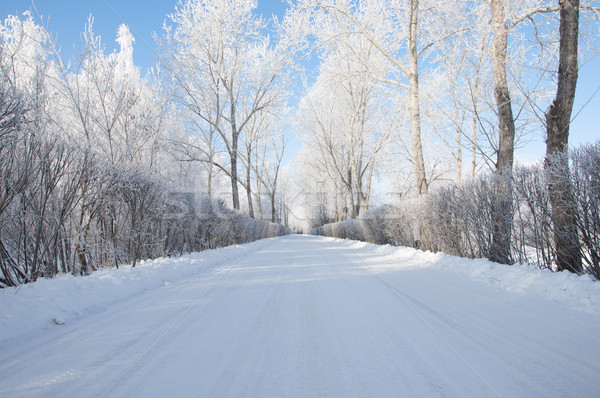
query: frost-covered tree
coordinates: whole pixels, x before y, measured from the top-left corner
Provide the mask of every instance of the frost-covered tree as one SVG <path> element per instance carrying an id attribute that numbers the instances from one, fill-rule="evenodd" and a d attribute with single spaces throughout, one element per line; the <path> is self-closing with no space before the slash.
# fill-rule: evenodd
<path id="1" fill-rule="evenodd" d="M 551 99 L 551 87 L 554 83 L 553 69 L 557 62 L 558 24 L 558 10 L 564 4 L 542 0 L 532 0 L 517 2 L 501 0 L 487 0 L 475 7 L 480 34 L 490 34 L 492 39 L 489 54 L 492 64 L 493 90 L 495 100 L 498 138 L 496 148 L 496 173 L 507 176 L 499 180 L 510 185 L 510 176 L 513 165 L 516 141 L 515 137 L 520 133 L 516 122 L 518 118 L 528 118 L 524 114 L 530 113 L 530 119 L 543 120 L 545 106 Z M 512 216 L 510 192 L 511 187 L 504 184 L 496 188 L 499 198 L 495 215 L 495 229 L 491 256 L 493 260 L 506 263 L 511 262 L 510 253 Z M 523 98 L 519 106 L 515 108 L 515 93 Z M 491 26 L 487 23 L 491 20 Z"/>
<path id="2" fill-rule="evenodd" d="M 122 24 L 118 29 L 116 41 L 119 45 L 119 50 L 107 55 L 101 39 L 93 33 L 93 18 L 89 19 L 83 38 L 83 46 L 78 52 L 74 60 L 67 65 L 60 63 L 62 78 L 58 84 L 62 95 L 57 104 L 61 114 L 58 120 L 64 135 L 84 150 L 88 150 L 111 163 L 127 164 L 130 169 L 140 167 L 157 172 L 158 142 L 166 132 L 167 114 L 167 98 L 146 79 L 141 77 L 139 69 L 133 62 L 133 46 L 134 40 L 127 26 Z M 55 58 L 60 58 L 60 53 L 55 49 Z"/>
<path id="3" fill-rule="evenodd" d="M 299 112 L 299 127 L 303 141 L 313 152 L 313 156 L 305 161 L 312 163 L 312 167 L 323 170 L 317 175 L 322 179 L 326 175 L 333 186 L 340 190 L 339 195 L 344 198 L 341 202 L 348 216 L 354 218 L 361 212 L 368 209 L 371 192 L 373 176 L 384 148 L 388 142 L 392 131 L 389 127 L 388 119 L 393 117 L 394 113 L 388 114 L 389 104 L 376 81 L 372 78 L 373 58 L 377 57 L 376 49 L 366 40 L 359 36 L 355 36 L 355 40 L 340 44 L 330 51 L 320 67 L 320 73 L 314 85 L 301 101 Z"/>
<path id="4" fill-rule="evenodd" d="M 314 32 L 321 41 L 344 40 L 353 33 L 358 33 L 371 43 L 389 66 L 372 75 L 380 81 L 407 91 L 407 107 L 410 120 L 411 142 L 411 160 L 414 172 L 415 184 L 419 196 L 428 192 L 428 180 L 423 152 L 423 144 L 421 126 L 421 97 L 419 93 L 419 76 L 424 70 L 419 66 L 425 58 L 432 57 L 436 50 L 446 39 L 459 30 L 463 21 L 459 16 L 464 5 L 460 2 L 443 3 L 432 0 L 414 0 L 403 2 L 376 0 L 350 1 L 351 2 L 302 0 L 294 3 L 296 8 L 312 15 Z"/>
<path id="5" fill-rule="evenodd" d="M 195 250 L 285 233 L 285 229 L 249 220 L 237 212 L 221 212 L 201 221 L 186 193 L 175 195 L 167 190 L 179 190 L 186 182 L 176 168 L 168 151 L 175 135 L 181 133 L 177 110 L 171 109 L 169 88 L 159 68 L 143 78 L 133 61 L 133 36 L 124 24 L 117 31 L 118 50 L 107 54 L 100 38 L 93 33 L 91 17 L 82 38 L 83 43 L 69 62 L 65 62 L 52 34 L 27 13 L 20 17 L 10 16 L 0 23 L 0 288 L 34 281 L 40 277 L 50 277 L 59 273 L 86 274 L 100 267 L 117 266 L 178 251 Z M 177 211 L 178 198 L 184 198 L 186 211 Z M 217 225 L 220 232 L 204 230 Z M 221 205 L 208 198 L 215 208 Z"/>
<path id="6" fill-rule="evenodd" d="M 253 0 L 234 1 L 230 0 L 191 0 L 180 1 L 170 18 L 174 26 L 165 27 L 165 34 L 161 42 L 163 53 L 162 62 L 171 74 L 176 87 L 176 100 L 182 107 L 187 109 L 195 120 L 190 125 L 196 126 L 197 134 L 218 137 L 227 155 L 227 165 L 214 158 L 205 159 L 227 174 L 231 182 L 232 202 L 235 209 L 240 209 L 238 186 L 240 180 L 238 167 L 240 139 L 259 112 L 275 112 L 285 99 L 288 77 L 295 49 L 289 40 L 273 41 L 267 33 L 267 22 L 256 14 L 257 1 Z"/>
<path id="7" fill-rule="evenodd" d="M 567 157 L 569 131 L 578 75 L 579 0 L 560 1 L 560 54 L 558 72 L 558 82 L 556 96 L 546 113 L 547 138 L 546 157 L 546 163 L 551 169 L 553 161 L 560 157 Z M 558 269 L 579 273 L 583 270 L 576 218 L 576 208 L 569 176 L 569 168 L 568 161 L 564 161 L 561 169 L 554 167 L 563 173 L 555 173 L 549 182 L 549 196 L 552 206 L 552 213 L 555 226 L 554 238 L 556 247 Z"/>
<path id="8" fill-rule="evenodd" d="M 281 183 L 282 163 L 285 152 L 285 137 L 281 129 L 280 133 L 272 136 L 266 144 L 264 149 L 262 170 L 263 170 L 261 181 L 264 187 L 270 203 L 271 222 L 281 222 L 281 217 L 283 213 L 280 208 L 279 217 L 277 210 L 277 198 L 284 198 L 285 192 L 279 193 L 284 190 L 280 189 Z M 265 160 L 267 154 L 271 155 Z"/>

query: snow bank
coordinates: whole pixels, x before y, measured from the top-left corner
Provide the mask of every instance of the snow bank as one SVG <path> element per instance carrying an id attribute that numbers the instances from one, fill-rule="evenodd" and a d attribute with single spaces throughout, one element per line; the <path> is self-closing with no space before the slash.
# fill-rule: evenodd
<path id="1" fill-rule="evenodd" d="M 113 304 L 133 298 L 145 291 L 180 282 L 230 263 L 250 251 L 267 245 L 271 238 L 252 243 L 196 253 L 176 258 L 164 258 L 143 262 L 134 268 L 128 267 L 100 270 L 87 277 L 60 276 L 54 279 L 43 279 L 28 285 L 0 290 L 0 347 L 9 343 L 9 339 L 26 338 L 32 333 L 70 323 L 75 319 L 99 312 Z M 507 266 L 480 259 L 473 260 L 451 256 L 440 253 L 423 252 L 411 248 L 373 245 L 368 243 L 330 238 L 320 238 L 342 243 L 364 259 L 375 258 L 369 265 L 375 272 L 382 272 L 425 267 L 438 270 L 444 278 L 450 275 L 475 279 L 496 289 L 503 289 L 520 295 L 557 301 L 571 308 L 600 317 L 600 285 L 587 276 L 579 276 L 567 272 L 557 273 L 524 265 Z"/>
<path id="2" fill-rule="evenodd" d="M 30 284 L 0 290 L 0 348 L 8 340 L 19 336 L 24 338 L 32 332 L 49 328 L 58 325 L 68 324 L 72 319 L 99 312 L 113 304 L 132 298 L 144 291 L 182 281 L 230 263 L 255 248 L 266 244 L 266 240 L 196 253 L 174 258 L 161 258 L 149 261 L 142 261 L 134 268 L 130 266 L 122 266 L 118 269 L 102 269 L 86 277 L 76 277 L 68 274 L 51 279 L 42 279 Z"/>
<path id="3" fill-rule="evenodd" d="M 493 287 L 503 289 L 518 294 L 560 302 L 570 308 L 589 313 L 600 317 L 600 284 L 588 275 L 577 275 L 566 271 L 562 272 L 553 272 L 547 269 L 539 269 L 531 265 L 516 264 L 511 266 L 492 262 L 486 259 L 470 259 L 447 255 L 443 253 L 424 252 L 411 248 L 386 245 L 382 246 L 356 241 L 345 241 L 350 248 L 357 250 L 363 255 L 369 252 L 376 256 L 386 257 L 387 261 L 373 267 L 377 272 L 394 269 L 412 267 L 432 267 L 446 273 L 461 275 L 488 284 Z"/>

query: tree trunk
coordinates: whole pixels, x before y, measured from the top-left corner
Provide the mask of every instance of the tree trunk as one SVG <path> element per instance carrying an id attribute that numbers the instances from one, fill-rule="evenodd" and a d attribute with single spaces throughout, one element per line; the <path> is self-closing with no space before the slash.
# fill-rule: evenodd
<path id="1" fill-rule="evenodd" d="M 263 218 L 262 201 L 260 189 L 260 182 L 257 177 L 256 187 L 257 191 L 256 195 L 257 209 L 258 213 L 258 217 L 261 221 Z"/>
<path id="2" fill-rule="evenodd" d="M 263 156 L 263 161 L 261 166 L 259 168 L 258 153 L 258 149 L 255 153 L 255 187 L 258 216 L 261 221 L 263 218 L 262 202 L 261 193 L 261 177 L 262 173 L 261 171 L 264 167 L 264 153 Z"/>
<path id="3" fill-rule="evenodd" d="M 472 118 L 472 129 L 471 142 L 472 140 L 471 149 L 472 153 L 471 154 L 471 169 L 470 178 L 472 182 L 475 177 L 476 173 L 477 161 L 477 117 L 475 111 Z"/>
<path id="4" fill-rule="evenodd" d="M 247 156 L 246 179 L 246 191 L 248 206 L 248 210 L 250 218 L 255 218 L 253 206 L 252 194 L 251 183 L 251 163 L 252 151 L 249 146 L 247 149 Z"/>
<path id="5" fill-rule="evenodd" d="M 352 176 L 352 172 L 351 168 L 348 168 L 347 175 L 347 180 L 346 178 L 347 184 L 346 184 L 348 199 L 349 201 L 350 213 L 349 217 L 353 219 L 357 218 L 356 210 L 356 206 L 354 196 L 354 190 L 352 184 L 353 179 Z M 348 216 L 346 215 L 346 220 Z"/>
<path id="6" fill-rule="evenodd" d="M 499 143 L 496 168 L 499 173 L 512 169 L 514 154 L 514 144 L 515 128 L 510 95 L 507 80 L 506 64 L 508 29 L 505 23 L 505 15 L 504 11 L 503 0 L 491 0 L 492 14 L 492 20 L 494 32 L 493 55 L 493 69 L 494 91 L 498 114 L 499 122 Z"/>
<path id="7" fill-rule="evenodd" d="M 212 198 L 212 184 L 214 164 L 214 160 L 213 137 L 214 134 L 212 125 L 210 127 L 209 140 L 209 154 L 207 176 L 207 194 L 209 198 Z"/>
<path id="8" fill-rule="evenodd" d="M 213 168 L 212 159 L 211 159 L 208 164 L 208 168 L 207 185 L 207 194 L 209 198 L 212 198 L 212 178 Z"/>
<path id="9" fill-rule="evenodd" d="M 418 8 L 419 4 L 418 0 L 411 0 L 410 5 L 409 40 L 409 102 L 408 106 L 410 115 L 412 155 L 413 159 L 417 190 L 419 195 L 425 195 L 428 191 L 428 183 L 426 177 L 422 145 L 421 134 L 419 92 L 418 81 L 419 77 L 418 72 L 418 53 L 417 49 L 418 21 Z"/>
<path id="10" fill-rule="evenodd" d="M 353 203 L 353 213 L 352 218 L 359 216 L 363 208 L 365 199 L 362 190 L 362 183 L 360 169 L 356 156 L 355 149 L 355 141 L 353 136 L 354 132 L 354 127 L 352 123 L 350 130 L 348 142 L 349 146 L 349 154 L 351 170 L 351 175 L 348 179 L 352 178 L 355 186 L 358 204 L 357 208 Z M 363 122 L 364 120 L 364 114 L 363 116 Z M 362 154 L 358 156 L 362 156 Z"/>
<path id="11" fill-rule="evenodd" d="M 279 163 L 278 165 L 275 174 L 274 180 L 272 185 L 271 198 L 271 220 L 274 224 L 275 223 L 277 218 L 276 215 L 276 199 L 277 185 L 279 170 Z"/>
<path id="12" fill-rule="evenodd" d="M 275 223 L 276 221 L 276 202 L 275 191 L 273 191 L 273 195 L 271 197 L 271 222 Z"/>
<path id="13" fill-rule="evenodd" d="M 512 219 L 512 199 L 510 177 L 512 171 L 514 155 L 514 144 L 515 128 L 510 95 L 507 82 L 506 61 L 508 30 L 506 24 L 503 0 L 491 0 L 490 4 L 491 8 L 494 33 L 493 54 L 492 53 L 493 68 L 494 91 L 499 121 L 499 143 L 497 155 L 496 170 L 499 176 L 495 188 L 496 198 L 494 206 L 494 229 L 490 254 L 490 259 L 497 262 L 510 264 L 510 250 Z"/>
<path id="14" fill-rule="evenodd" d="M 581 255 L 576 220 L 576 211 L 573 199 L 567 154 L 570 121 L 578 76 L 578 36 L 579 14 L 579 0 L 560 0 L 560 48 L 557 91 L 555 99 L 548 109 L 546 114 L 547 130 L 546 167 L 552 170 L 549 174 L 548 188 L 554 226 L 554 237 L 558 270 L 566 270 L 577 273 L 583 272 Z M 564 162 L 559 162 L 558 166 L 553 164 L 560 157 L 562 152 L 565 157 Z"/>
<path id="15" fill-rule="evenodd" d="M 237 156 L 233 154 L 230 154 L 231 162 L 231 177 L 232 199 L 232 205 L 234 209 L 239 210 L 240 206 L 239 197 L 238 187 L 237 162 Z"/>
<path id="16" fill-rule="evenodd" d="M 231 104 L 230 109 L 231 131 L 231 147 L 229 155 L 230 155 L 231 171 L 232 203 L 234 210 L 240 210 L 240 204 L 238 188 L 238 170 L 237 166 L 239 133 L 236 122 L 236 108 L 233 93 L 230 91 L 230 98 Z"/>
<path id="17" fill-rule="evenodd" d="M 457 181 L 457 185 L 461 186 L 462 182 L 462 170 L 463 166 L 462 149 L 462 126 L 457 128 L 456 133 L 455 137 L 456 137 L 456 157 L 457 177 L 456 175 Z M 457 124 L 459 117 L 458 112 L 458 105 L 455 101 L 455 118 Z"/>

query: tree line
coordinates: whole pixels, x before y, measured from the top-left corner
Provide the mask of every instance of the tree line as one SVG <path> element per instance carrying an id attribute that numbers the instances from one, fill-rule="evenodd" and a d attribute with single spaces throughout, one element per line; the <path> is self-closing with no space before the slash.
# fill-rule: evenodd
<path id="1" fill-rule="evenodd" d="M 371 208 L 355 219 L 317 226 L 309 230 L 312 234 L 366 241 L 371 243 L 404 246 L 470 258 L 491 258 L 495 231 L 497 193 L 494 188 L 499 184 L 511 187 L 511 191 L 503 193 L 502 199 L 510 203 L 508 218 L 505 222 L 510 226 L 510 240 L 509 263 L 532 264 L 539 268 L 556 270 L 562 247 L 556 244 L 556 235 L 560 233 L 560 224 L 556 222 L 548 189 L 550 182 L 572 187 L 574 210 L 572 214 L 578 234 L 563 242 L 569 249 L 577 252 L 581 257 L 581 272 L 590 274 L 596 279 L 600 279 L 600 160 L 600 142 L 571 150 L 568 156 L 563 152 L 554 156 L 550 167 L 540 164 L 533 166 L 516 166 L 510 176 L 491 173 L 481 174 L 471 181 L 460 184 L 453 183 L 434 189 L 426 198 L 407 200 L 396 206 L 387 205 Z M 511 178 L 510 182 L 497 180 Z"/>
<path id="2" fill-rule="evenodd" d="M 429 201 L 450 183 L 463 190 L 465 171 L 469 170 L 470 184 L 474 184 L 480 171 L 491 172 L 489 222 L 493 225 L 488 249 L 478 251 L 496 262 L 511 263 L 518 257 L 513 253 L 515 197 L 514 156 L 520 141 L 536 135 L 547 139 L 545 164 L 553 178 L 544 179 L 552 222 L 553 263 L 557 269 L 583 273 L 582 258 L 588 254 L 581 244 L 582 230 L 568 162 L 553 163 L 567 150 L 580 59 L 593 56 L 597 43 L 599 9 L 595 2 L 530 0 L 517 2 L 486 0 L 472 2 L 424 0 L 395 1 L 377 0 L 350 1 L 299 0 L 292 3 L 304 26 L 305 35 L 312 38 L 321 60 L 319 73 L 300 103 L 298 123 L 307 150 L 304 154 L 307 178 L 304 188 L 311 195 L 306 207 L 313 226 L 360 217 L 369 207 L 373 176 L 381 177 L 404 200 L 414 198 L 423 207 L 410 210 L 421 217 L 416 241 L 425 242 L 425 231 L 438 223 L 428 217 L 431 212 Z M 471 167 L 466 170 L 464 155 L 471 152 Z"/>
<path id="3" fill-rule="evenodd" d="M 224 201 L 204 190 L 194 188 L 201 170 L 189 167 L 177 157 L 183 144 L 189 142 L 179 109 L 173 101 L 175 95 L 166 76 L 155 70 L 147 77 L 142 77 L 133 62 L 133 37 L 125 24 L 120 27 L 116 37 L 120 49 L 106 55 L 101 38 L 93 34 L 93 19 L 89 20 L 83 35 L 83 44 L 69 61 L 64 60 L 52 34 L 29 13 L 22 17 L 8 16 L 0 27 L 0 287 L 13 286 L 64 273 L 85 275 L 101 267 L 118 267 L 123 264 L 136 265 L 139 260 L 206 249 L 289 233 L 289 229 L 279 224 L 256 220 L 227 206 Z M 271 178 L 271 196 L 276 204 L 276 179 Z"/>
<path id="4" fill-rule="evenodd" d="M 118 49 L 107 55 L 102 38 L 94 34 L 91 17 L 73 56 L 66 60 L 49 29 L 29 13 L 6 18 L 0 25 L 1 104 L 0 125 L 0 252 L 5 286 L 66 272 L 84 274 L 97 267 L 136 263 L 139 259 L 197 249 L 289 231 L 254 219 L 289 225 L 293 216 L 309 219 L 311 226 L 360 218 L 373 210 L 374 192 L 382 188 L 395 192 L 394 203 L 417 203 L 411 212 L 420 217 L 413 241 L 437 251 L 442 244 L 429 242 L 426 231 L 439 223 L 426 216 L 437 213 L 430 208 L 440 192 L 475 189 L 484 179 L 491 193 L 481 197 L 492 227 L 487 249 L 469 251 L 507 264 L 523 257 L 515 252 L 515 211 L 523 210 L 514 161 L 515 147 L 535 134 L 547 138 L 546 168 L 557 178 L 544 177 L 543 201 L 551 215 L 552 258 L 558 268 L 581 273 L 590 266 L 581 242 L 585 233 L 575 187 L 578 183 L 563 156 L 567 148 L 578 67 L 597 48 L 599 11 L 595 1 L 502 0 L 458 1 L 420 0 L 292 0 L 283 18 L 258 16 L 256 0 L 180 0 L 160 33 L 156 35 L 158 65 L 143 76 L 133 61 L 134 36 L 124 24 L 117 31 Z M 292 171 L 284 160 L 293 131 L 303 144 Z M 233 223 L 231 228 L 215 227 L 220 219 Z"/>

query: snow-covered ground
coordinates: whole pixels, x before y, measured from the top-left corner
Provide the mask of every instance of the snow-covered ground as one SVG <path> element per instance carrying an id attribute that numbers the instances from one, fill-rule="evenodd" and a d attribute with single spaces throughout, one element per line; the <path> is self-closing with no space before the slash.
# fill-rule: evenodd
<path id="1" fill-rule="evenodd" d="M 0 397 L 242 397 L 533 397 L 597 397 L 600 390 L 600 285 L 589 278 L 519 266 L 513 267 L 400 248 L 311 236 L 289 236 L 181 257 L 146 262 L 135 268 L 99 271 L 87 278 L 63 277 L 0 292 Z"/>

